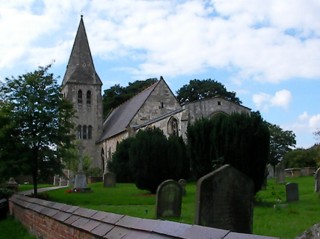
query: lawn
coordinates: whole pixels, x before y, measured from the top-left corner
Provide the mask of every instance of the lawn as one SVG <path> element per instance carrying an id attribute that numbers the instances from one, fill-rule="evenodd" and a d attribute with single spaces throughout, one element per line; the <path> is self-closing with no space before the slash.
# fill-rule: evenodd
<path id="1" fill-rule="evenodd" d="M 314 185 L 314 181 L 313 177 L 299 177 L 297 178 L 287 178 L 286 182 L 295 182 L 299 184 L 300 201 L 296 202 L 292 202 L 286 205 L 285 198 L 285 185 L 281 185 L 275 184 L 273 180 L 270 180 L 266 189 L 259 192 L 256 197 L 256 201 L 254 211 L 254 227 L 253 232 L 254 234 L 280 237 L 286 239 L 290 239 L 294 238 L 316 223 L 320 222 L 320 200 L 318 194 L 313 192 Z M 155 218 L 155 195 L 150 194 L 146 191 L 137 189 L 134 184 L 118 184 L 113 188 L 103 188 L 101 183 L 89 184 L 93 192 L 89 193 L 67 193 L 66 189 L 51 191 L 48 194 L 51 200 L 93 209 L 144 218 Z M 192 224 L 194 220 L 195 202 L 195 195 L 196 187 L 194 183 L 189 183 L 186 188 L 187 192 L 187 196 L 183 198 L 182 211 L 181 218 L 171 220 Z"/>
<path id="2" fill-rule="evenodd" d="M 28 233 L 26 229 L 22 226 L 22 224 L 11 217 L 8 217 L 8 218 L 4 220 L 0 220 L 0 239 L 18 239 L 16 238 L 23 239 L 35 239 L 37 238 L 33 236 Z"/>

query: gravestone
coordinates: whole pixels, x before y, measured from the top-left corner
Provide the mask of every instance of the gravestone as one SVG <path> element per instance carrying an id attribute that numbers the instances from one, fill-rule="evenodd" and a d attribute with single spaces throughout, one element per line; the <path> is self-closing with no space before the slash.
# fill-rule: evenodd
<path id="1" fill-rule="evenodd" d="M 251 179 L 230 165 L 225 165 L 201 178 L 197 181 L 197 190 L 195 223 L 199 225 L 229 230 L 241 233 L 252 233 L 253 215 L 254 184 Z"/>
<path id="2" fill-rule="evenodd" d="M 86 175 L 82 172 L 78 172 L 75 177 L 74 186 L 74 188 L 80 191 L 81 191 L 87 188 Z"/>
<path id="3" fill-rule="evenodd" d="M 157 190 L 156 203 L 156 217 L 158 218 L 171 217 L 180 217 L 181 215 L 182 193 L 182 189 L 181 185 L 177 182 L 173 180 L 166 180 L 159 185 Z"/>
<path id="4" fill-rule="evenodd" d="M 18 190 L 18 187 L 19 185 L 12 176 L 10 179 L 9 177 L 9 181 L 6 183 L 6 188 L 7 188 L 15 192 L 19 191 Z"/>
<path id="5" fill-rule="evenodd" d="M 185 179 L 181 179 L 177 182 L 181 185 L 182 189 L 182 192 L 183 196 L 186 196 L 186 187 L 187 181 Z"/>
<path id="6" fill-rule="evenodd" d="M 276 183 L 281 184 L 285 183 L 285 172 L 284 167 L 282 163 L 278 163 L 275 168 L 275 171 Z"/>
<path id="7" fill-rule="evenodd" d="M 265 167 L 267 167 L 268 176 L 267 177 L 268 179 L 273 178 L 274 178 L 275 174 L 274 176 L 275 172 L 274 174 L 274 167 L 270 164 L 269 164 Z"/>
<path id="8" fill-rule="evenodd" d="M 315 173 L 314 175 L 315 181 L 315 187 L 314 191 L 316 192 L 320 192 L 320 168 L 318 168 Z"/>
<path id="9" fill-rule="evenodd" d="M 115 187 L 116 183 L 116 176 L 115 174 L 111 172 L 106 172 L 108 173 L 104 174 L 104 178 L 103 179 L 104 183 L 104 187 Z"/>
<path id="10" fill-rule="evenodd" d="M 298 201 L 299 201 L 299 195 L 298 184 L 296 183 L 287 183 L 286 186 L 286 196 L 287 202 Z"/>

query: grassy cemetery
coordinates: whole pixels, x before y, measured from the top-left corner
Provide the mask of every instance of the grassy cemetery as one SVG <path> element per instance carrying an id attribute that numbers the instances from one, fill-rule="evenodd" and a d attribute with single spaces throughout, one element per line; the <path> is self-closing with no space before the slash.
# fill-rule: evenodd
<path id="1" fill-rule="evenodd" d="M 319 222 L 320 200 L 319 195 L 314 192 L 314 178 L 310 176 L 306 177 L 302 177 L 286 178 L 286 182 L 296 182 L 299 186 L 299 201 L 287 203 L 286 201 L 285 184 L 276 184 L 273 179 L 270 179 L 266 188 L 257 193 L 255 199 L 253 229 L 254 234 L 271 236 L 285 238 L 295 238 L 313 225 Z M 102 183 L 89 184 L 92 192 L 85 193 L 75 193 L 65 188 L 44 193 L 41 196 L 50 200 L 79 206 L 87 208 L 144 218 L 155 219 L 155 204 L 156 198 L 155 194 L 151 194 L 147 191 L 137 189 L 134 184 L 119 183 L 114 187 L 104 188 Z M 186 184 L 186 196 L 183 197 L 181 217 L 165 219 L 191 224 L 195 223 L 194 222 L 196 186 L 194 182 Z M 29 189 L 25 185 L 22 190 Z"/>

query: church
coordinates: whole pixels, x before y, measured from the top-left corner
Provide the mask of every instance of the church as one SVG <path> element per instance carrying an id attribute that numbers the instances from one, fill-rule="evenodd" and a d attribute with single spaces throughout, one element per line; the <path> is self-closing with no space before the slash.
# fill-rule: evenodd
<path id="1" fill-rule="evenodd" d="M 250 109 L 246 107 L 232 102 L 220 97 L 196 101 L 181 105 L 162 76 L 152 85 L 139 93 L 113 110 L 109 115 L 103 120 L 102 82 L 98 74 L 95 69 L 82 15 L 80 21 L 77 31 L 64 77 L 62 83 L 61 89 L 63 96 L 69 100 L 73 105 L 76 112 L 75 122 L 76 126 L 76 134 L 82 149 L 82 154 L 91 157 L 91 168 L 99 168 L 106 172 L 107 161 L 111 159 L 113 153 L 115 152 L 117 144 L 128 137 L 132 137 L 140 130 L 150 127 L 156 127 L 161 129 L 166 136 L 173 135 L 182 136 L 186 141 L 186 132 L 188 124 L 194 123 L 197 119 L 209 117 L 213 117 L 217 114 L 230 114 L 234 112 L 243 113 L 250 113 Z"/>

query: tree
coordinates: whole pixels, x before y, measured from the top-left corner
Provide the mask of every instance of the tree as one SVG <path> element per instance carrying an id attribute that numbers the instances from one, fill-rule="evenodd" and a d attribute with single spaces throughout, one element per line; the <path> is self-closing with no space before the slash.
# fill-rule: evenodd
<path id="1" fill-rule="evenodd" d="M 319 152 L 318 152 L 316 147 L 314 147 L 307 149 L 299 148 L 292 150 L 286 153 L 283 158 L 285 168 L 293 168 L 312 167 L 316 167 L 317 165 L 317 160 L 319 156 Z"/>
<path id="2" fill-rule="evenodd" d="M 117 177 L 117 181 L 122 182 L 134 182 L 133 172 L 130 161 L 129 148 L 130 150 L 131 145 L 134 140 L 134 138 L 130 137 L 126 139 L 125 139 L 118 144 L 115 153 L 112 155 L 112 159 L 109 161 L 107 166 L 109 170 L 110 171 L 115 173 Z"/>
<path id="3" fill-rule="evenodd" d="M 23 149 L 23 153 L 25 160 L 21 166 L 26 168 L 26 171 L 32 175 L 34 188 L 34 195 L 37 196 L 37 185 L 40 174 L 54 174 L 60 172 L 62 168 L 62 164 L 61 160 L 67 149 L 73 147 L 73 143 L 74 135 L 72 134 L 74 113 L 72 104 L 63 98 L 60 92 L 60 88 L 52 73 L 47 72 L 52 65 L 44 67 L 40 67 L 33 72 L 27 73 L 17 77 L 6 78 L 4 83 L 1 85 L 0 90 L 3 94 L 3 102 L 8 102 L 10 109 L 7 113 L 11 120 L 14 134 L 14 139 Z M 7 149 L 7 155 L 1 157 L 1 161 L 7 160 L 11 155 L 16 156 L 16 152 Z M 5 131 L 7 124 L 1 127 L 1 132 Z M 10 132 L 5 132 L 6 137 L 10 138 Z"/>
<path id="4" fill-rule="evenodd" d="M 295 145 L 296 144 L 295 135 L 292 131 L 286 131 L 281 128 L 277 125 L 268 123 L 268 126 L 270 134 L 270 150 L 269 163 L 274 167 L 281 161 L 286 153 L 290 152 Z"/>
<path id="5" fill-rule="evenodd" d="M 165 180 L 170 179 L 178 180 L 186 175 L 183 167 L 180 167 L 186 159 L 184 152 L 179 151 L 184 149 L 184 146 L 178 144 L 184 144 L 183 139 L 171 139 L 169 141 L 159 128 L 149 129 L 139 131 L 134 139 L 131 143 L 129 150 L 130 164 L 132 168 L 133 175 L 137 188 L 142 189 L 149 190 L 150 192 L 155 193 L 159 184 Z M 172 159 L 173 155 L 169 156 L 174 147 L 176 151 L 175 154 L 176 158 Z M 171 147 L 169 142 L 173 143 Z"/>
<path id="6" fill-rule="evenodd" d="M 237 96 L 236 98 L 236 93 L 227 91 L 224 85 L 219 82 L 209 79 L 203 80 L 193 79 L 195 80 L 190 80 L 189 84 L 187 84 L 180 88 L 177 92 L 177 98 L 180 103 L 186 103 L 204 99 L 213 98 L 211 97 L 219 96 L 231 101 L 237 104 L 241 104 L 241 102 Z"/>
<path id="7" fill-rule="evenodd" d="M 151 78 L 144 81 L 136 81 L 132 83 L 128 83 L 130 84 L 126 87 L 123 87 L 118 84 L 114 85 L 110 89 L 106 89 L 104 92 L 103 98 L 103 102 L 104 118 L 108 115 L 110 111 L 118 106 L 131 98 L 140 92 L 156 82 L 158 80 L 155 78 Z"/>
<path id="8" fill-rule="evenodd" d="M 252 112 L 251 115 L 235 113 L 229 116 L 225 115 L 218 115 L 211 119 L 203 119 L 196 121 L 193 125 L 189 126 L 187 131 L 188 141 L 188 148 L 190 153 L 191 165 L 191 169 L 193 176 L 197 179 L 212 171 L 223 164 L 229 164 L 245 174 L 252 179 L 255 185 L 255 193 L 260 190 L 264 180 L 265 172 L 265 167 L 268 160 L 269 150 L 269 132 L 266 124 L 261 117 L 259 113 Z"/>

